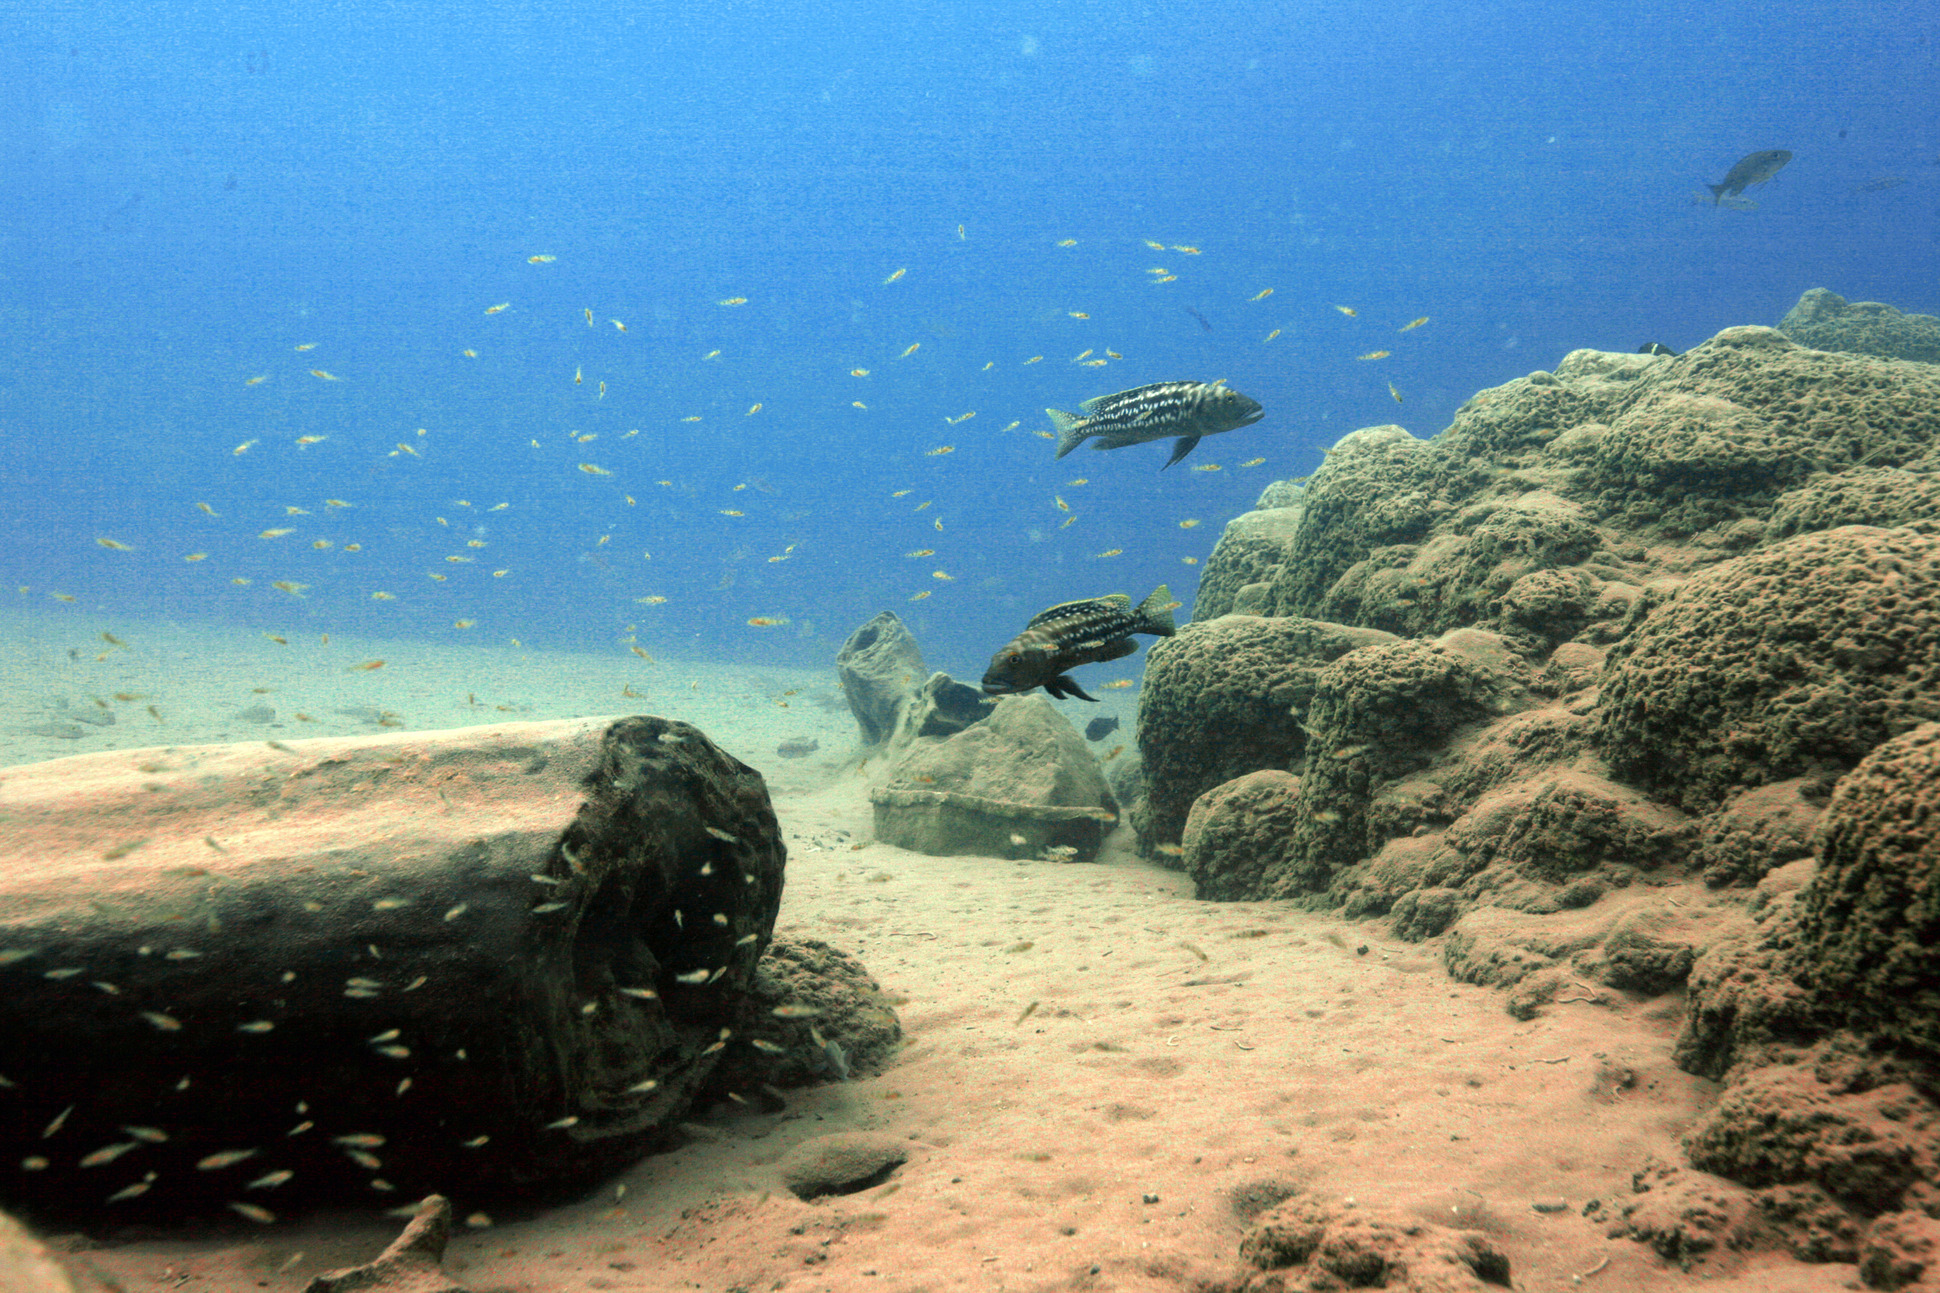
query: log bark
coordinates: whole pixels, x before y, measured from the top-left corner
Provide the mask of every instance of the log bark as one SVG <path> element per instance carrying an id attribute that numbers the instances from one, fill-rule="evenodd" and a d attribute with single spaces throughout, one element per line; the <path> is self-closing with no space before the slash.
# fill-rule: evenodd
<path id="1" fill-rule="evenodd" d="M 468 1201 L 564 1193 L 638 1157 L 680 1116 L 727 1048 L 780 901 L 785 853 L 762 779 L 686 724 L 645 716 L 514 724 L 454 731 L 105 752 L 0 771 L 0 1198 L 31 1214 L 172 1215 L 229 1207 L 258 1221 L 300 1204 L 395 1206 L 435 1191 Z"/>

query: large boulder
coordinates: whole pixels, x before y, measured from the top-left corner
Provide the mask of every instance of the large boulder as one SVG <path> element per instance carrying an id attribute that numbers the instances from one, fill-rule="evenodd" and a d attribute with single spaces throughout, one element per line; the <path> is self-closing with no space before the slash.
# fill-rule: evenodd
<path id="1" fill-rule="evenodd" d="M 871 790 L 877 840 L 930 855 L 970 854 L 995 857 L 1047 857 L 1090 862 L 1119 814 L 1101 768 L 1082 738 L 1046 696 L 1032 695 L 1000 698 L 991 717 L 939 741 L 918 741 L 900 757 L 888 782 Z"/>
<path id="2" fill-rule="evenodd" d="M 1778 325 L 1778 329 L 1799 344 L 1815 350 L 1850 352 L 1880 357 L 1940 364 L 1940 318 L 1931 315 L 1903 313 L 1895 307 L 1877 302 L 1852 302 L 1822 287 L 1806 291 Z"/>
<path id="3" fill-rule="evenodd" d="M 1614 772 L 1698 813 L 1713 809 L 1740 789 L 1809 773 L 1837 777 L 1885 740 L 1940 715 L 1940 534 L 1845 526 L 1787 541 L 1723 564 L 1638 607 L 1641 621 L 1608 656 L 1601 693 L 1602 743 Z"/>
<path id="4" fill-rule="evenodd" d="M 530 1197 L 579 1187 L 638 1157 L 678 1118 L 734 1039 L 780 899 L 785 852 L 762 779 L 688 725 L 652 716 L 511 724 L 462 730 L 106 752 L 7 769 L 0 792 L 0 1035 L 8 1038 L 0 1133 L 5 1160 L 28 1169 L 0 1174 L 0 1195 L 39 1212 L 130 1215 L 415 1198 L 431 1192 Z"/>
<path id="5" fill-rule="evenodd" d="M 1260 597 L 1282 573 L 1304 513 L 1299 505 L 1276 507 L 1259 506 L 1228 521 L 1207 562 L 1198 586 L 1192 617 L 1195 622 L 1211 620 L 1238 610 L 1245 589 L 1258 588 Z"/>
<path id="6" fill-rule="evenodd" d="M 1321 673 L 1332 662 L 1358 648 L 1395 641 L 1389 633 L 1303 619 L 1228 616 L 1183 626 L 1175 637 L 1156 642 L 1149 651 L 1138 715 L 1137 739 L 1143 767 L 1146 807 L 1135 823 L 1143 850 L 1178 843 L 1193 801 L 1211 787 L 1258 769 L 1297 769 L 1306 748 L 1305 716 Z"/>

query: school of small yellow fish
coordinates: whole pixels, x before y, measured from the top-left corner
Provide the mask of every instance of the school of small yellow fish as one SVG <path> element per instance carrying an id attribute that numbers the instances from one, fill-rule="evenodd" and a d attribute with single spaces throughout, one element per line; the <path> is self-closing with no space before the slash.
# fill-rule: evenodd
<path id="1" fill-rule="evenodd" d="M 1244 380 L 1256 382 L 1294 357 L 1289 333 L 1340 358 L 1380 364 L 1361 418 L 1350 412 L 1337 430 L 1375 420 L 1379 392 L 1401 404 L 1405 392 L 1385 375 L 1406 362 L 1393 348 L 1358 351 L 1344 337 L 1374 326 L 1389 347 L 1414 345 L 1429 316 L 1378 324 L 1353 305 L 1309 298 L 1222 264 L 1218 248 L 1194 243 L 1071 237 L 1046 240 L 1034 254 L 1094 268 L 1098 285 L 1036 309 L 1041 335 L 1011 354 L 976 354 L 947 327 L 823 357 L 825 388 L 764 389 L 749 332 L 775 297 L 759 283 L 720 282 L 684 305 L 712 322 L 683 357 L 628 323 L 652 312 L 630 299 L 564 303 L 541 279 L 566 272 L 572 259 L 546 250 L 523 255 L 503 288 L 453 310 L 442 353 L 466 360 L 465 374 L 488 369 L 496 356 L 556 335 L 564 312 L 578 341 L 558 347 L 558 394 L 571 424 L 537 428 L 526 439 L 524 472 L 584 501 L 577 510 L 515 497 L 452 498 L 445 483 L 478 448 L 463 428 L 403 424 L 377 433 L 343 411 L 388 375 L 362 370 L 346 338 L 280 339 L 229 379 L 242 391 L 236 421 L 261 430 L 218 452 L 224 466 L 180 504 L 208 534 L 174 553 L 128 526 L 94 536 L 100 562 L 180 560 L 186 577 L 235 588 L 263 618 L 339 605 L 425 608 L 453 630 L 507 636 L 516 629 L 481 591 L 542 577 L 520 532 L 543 523 L 628 582 L 627 603 L 654 609 L 686 598 L 653 551 L 720 552 L 782 568 L 772 578 L 736 580 L 731 566 L 717 586 L 721 628 L 802 628 L 816 605 L 812 578 L 785 579 L 830 546 L 817 532 L 814 510 L 788 512 L 776 489 L 753 475 L 727 488 L 684 481 L 657 447 L 680 442 L 694 424 L 750 427 L 873 417 L 872 406 L 906 411 L 914 392 L 930 392 L 950 443 L 923 438 L 874 464 L 882 492 L 857 504 L 887 555 L 934 559 L 884 594 L 941 608 L 996 581 L 979 559 L 977 517 L 954 517 L 939 471 L 1014 477 L 1020 430 L 1070 449 L 1043 420 L 1044 405 L 1076 394 L 1064 371 L 1124 368 L 1124 381 L 1086 375 L 1075 384 L 1129 388 L 1086 405 L 1180 385 L 1224 389 L 1225 376 L 1155 372 L 1115 332 L 1151 333 L 1153 311 L 1126 302 L 1168 299 L 1162 314 L 1231 341 L 1227 360 L 1244 368 L 1251 347 L 1273 344 Z M 1163 536 L 1220 520 L 1208 510 L 1250 506 L 1247 481 L 1216 461 L 1197 461 L 1168 488 L 1242 491 L 1179 501 L 1173 514 L 1120 516 L 1080 494 L 1092 477 L 991 482 L 1042 502 L 1047 514 L 1032 539 L 1073 543 L 1065 561 L 1200 563 Z M 913 300 L 938 280 L 931 249 L 915 244 L 860 271 L 852 292 Z M 332 480 L 330 498 L 308 484 L 274 516 L 218 482 L 251 471 L 248 497 L 260 498 L 300 455 L 304 481 Z M 424 474 L 422 515 L 403 516 L 359 486 L 381 471 L 394 482 Z M 1036 408 L 1013 407 L 994 390 L 979 396 L 979 375 L 1025 369 L 1043 380 Z M 1243 429 L 1261 452 L 1234 464 L 1245 471 L 1273 463 L 1292 475 L 1294 452 L 1269 452 L 1283 428 Z M 655 634 L 651 611 L 615 637 L 644 662 Z M 300 399 L 302 434 L 271 430 Z M 1148 421 L 1095 449 L 1156 437 Z M 70 604 L 76 591 L 19 589 Z M 957 225 L 947 242 L 974 243 L 974 230 Z M 274 621 L 259 630 L 273 643 L 289 640 Z M 1094 470 L 1121 470 L 1113 454 Z M 1172 461 L 1197 441 L 1188 431 Z M 399 574 L 401 554 L 419 569 Z M 382 660 L 341 667 L 372 671 Z"/>

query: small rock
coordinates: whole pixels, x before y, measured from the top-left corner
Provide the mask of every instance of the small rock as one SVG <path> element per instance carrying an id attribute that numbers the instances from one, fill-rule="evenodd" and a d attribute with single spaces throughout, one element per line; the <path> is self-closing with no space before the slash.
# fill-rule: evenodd
<path id="1" fill-rule="evenodd" d="M 819 751 L 819 740 L 813 739 L 794 738 L 782 742 L 777 748 L 777 754 L 784 758 L 802 758 Z"/>

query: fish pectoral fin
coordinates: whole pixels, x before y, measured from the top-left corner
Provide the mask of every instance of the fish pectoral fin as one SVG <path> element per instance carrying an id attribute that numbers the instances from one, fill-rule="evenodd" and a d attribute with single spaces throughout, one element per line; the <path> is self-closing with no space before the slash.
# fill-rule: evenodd
<path id="1" fill-rule="evenodd" d="M 1170 457 L 1161 469 L 1161 471 L 1184 458 L 1199 442 L 1202 437 L 1197 435 L 1179 437 L 1174 443 L 1174 448 Z"/>
<path id="2" fill-rule="evenodd" d="M 1044 684 L 1046 692 L 1053 697 L 1059 699 L 1074 697 L 1086 701 L 1096 703 L 1096 698 L 1090 696 L 1067 674 L 1061 674 Z"/>

